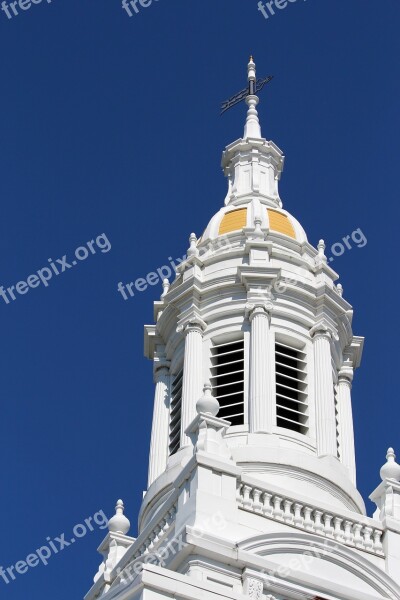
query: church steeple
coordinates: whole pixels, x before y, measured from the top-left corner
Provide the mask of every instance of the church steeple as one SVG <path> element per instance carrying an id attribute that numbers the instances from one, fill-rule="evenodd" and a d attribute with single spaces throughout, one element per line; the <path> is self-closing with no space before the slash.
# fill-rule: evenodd
<path id="1" fill-rule="evenodd" d="M 213 217 L 200 238 L 190 234 L 190 248 L 172 283 L 164 282 L 161 300 L 155 302 L 155 323 L 145 327 L 145 355 L 153 361 L 155 389 L 148 483 L 140 510 L 137 539 L 127 537 L 129 524 L 119 501 L 106 539 L 100 547 L 104 560 L 86 600 L 137 600 L 179 598 L 252 599 L 289 600 L 311 598 L 375 600 L 400 597 L 400 474 L 392 449 L 382 470 L 383 481 L 371 497 L 379 508 L 372 519 L 367 517 L 364 502 L 356 487 L 352 394 L 353 373 L 361 363 L 363 340 L 352 332 L 353 311 L 326 258 L 324 241 L 312 246 L 299 222 L 283 208 L 277 187 L 285 158 L 278 146 L 262 137 L 257 111 L 257 82 L 254 60 L 248 63 L 249 90 L 241 92 L 249 105 L 244 135 L 225 149 L 222 162 L 230 187 L 224 205 Z"/>

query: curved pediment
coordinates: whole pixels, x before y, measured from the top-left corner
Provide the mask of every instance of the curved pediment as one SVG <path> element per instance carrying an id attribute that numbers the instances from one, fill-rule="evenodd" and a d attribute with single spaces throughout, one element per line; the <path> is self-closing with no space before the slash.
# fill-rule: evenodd
<path id="1" fill-rule="evenodd" d="M 347 600 L 376 600 L 386 598 L 395 600 L 400 598 L 400 587 L 379 567 L 368 559 L 368 554 L 345 546 L 334 541 L 303 533 L 277 533 L 257 536 L 244 540 L 238 544 L 239 552 L 243 559 L 250 554 L 266 559 L 259 575 L 271 586 L 283 587 L 288 594 L 290 589 L 307 592 L 308 589 L 318 590 L 321 597 L 327 596 Z"/>

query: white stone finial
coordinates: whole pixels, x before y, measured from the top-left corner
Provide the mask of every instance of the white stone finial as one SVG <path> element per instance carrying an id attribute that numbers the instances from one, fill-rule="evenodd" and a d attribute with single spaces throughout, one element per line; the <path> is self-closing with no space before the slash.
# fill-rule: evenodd
<path id="1" fill-rule="evenodd" d="M 124 514 L 124 504 L 122 500 L 118 500 L 115 508 L 116 514 L 109 520 L 108 524 L 108 528 L 110 532 L 115 533 L 120 533 L 126 535 L 130 528 L 130 522 Z"/>
<path id="2" fill-rule="evenodd" d="M 381 478 L 383 481 L 387 479 L 395 479 L 396 481 L 400 481 L 400 465 L 396 461 L 396 456 L 393 448 L 389 448 L 386 456 L 387 460 L 386 464 L 381 467 L 380 474 Z"/>
<path id="3" fill-rule="evenodd" d="M 323 239 L 320 239 L 318 245 L 318 254 L 319 258 L 323 259 L 325 258 L 326 260 L 325 251 L 326 245 Z"/>
<path id="4" fill-rule="evenodd" d="M 215 417 L 218 414 L 220 407 L 218 400 L 212 396 L 212 387 L 210 383 L 206 382 L 203 389 L 203 396 L 197 401 L 196 408 L 198 414 L 203 413 L 210 414 Z"/>
<path id="5" fill-rule="evenodd" d="M 337 286 L 337 291 L 339 295 L 340 296 L 342 297 L 344 292 L 342 284 L 339 283 Z"/>
<path id="6" fill-rule="evenodd" d="M 262 222 L 262 218 L 260 216 L 256 216 L 254 220 L 254 234 L 258 237 L 263 236 L 263 233 L 261 229 Z"/>
<path id="7" fill-rule="evenodd" d="M 260 122 L 259 123 L 258 113 L 256 108 L 259 102 L 259 98 L 255 95 L 256 73 L 256 67 L 252 56 L 248 64 L 248 71 L 249 93 L 246 100 L 248 107 L 247 117 L 244 132 L 244 139 L 251 138 L 261 139 L 262 138 Z"/>
<path id="8" fill-rule="evenodd" d="M 252 81 L 256 82 L 256 66 L 254 62 L 253 56 L 250 56 L 249 62 L 248 65 L 248 78 L 249 82 Z"/>
<path id="9" fill-rule="evenodd" d="M 196 233 L 191 233 L 189 237 L 190 246 L 188 252 L 188 256 L 195 256 L 198 254 L 198 250 L 196 245 L 197 243 L 197 236 L 194 234 Z"/>
<path id="10" fill-rule="evenodd" d="M 161 298 L 164 298 L 168 292 L 170 287 L 170 283 L 168 279 L 169 278 L 164 278 L 162 284 L 163 288 L 163 292 L 161 296 Z"/>

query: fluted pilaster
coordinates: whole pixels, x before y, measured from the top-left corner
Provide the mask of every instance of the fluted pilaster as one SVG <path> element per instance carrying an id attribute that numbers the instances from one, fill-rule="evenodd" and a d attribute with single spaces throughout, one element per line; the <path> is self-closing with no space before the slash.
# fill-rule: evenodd
<path id="1" fill-rule="evenodd" d="M 166 470 L 168 455 L 169 427 L 169 397 L 170 375 L 168 365 L 163 365 L 156 369 L 155 376 L 155 390 L 154 407 L 150 451 L 148 478 L 148 487 L 162 473 Z"/>
<path id="2" fill-rule="evenodd" d="M 196 404 L 203 394 L 202 351 L 203 335 L 205 324 L 199 321 L 195 321 L 187 324 L 182 328 L 185 335 L 185 348 L 183 378 L 182 395 L 181 430 L 181 447 L 187 446 L 192 443 L 190 439 L 185 432 L 187 428 L 196 416 Z"/>
<path id="3" fill-rule="evenodd" d="M 320 456 L 327 455 L 331 455 L 337 457 L 337 439 L 335 405 L 333 377 L 332 370 L 331 347 L 332 330 L 322 325 L 313 328 L 310 333 L 314 338 L 315 383 L 316 423 L 317 451 Z"/>
<path id="4" fill-rule="evenodd" d="M 272 303 L 263 303 L 265 304 L 247 305 L 247 312 L 251 325 L 250 348 L 250 382 L 249 405 L 249 427 L 251 433 L 262 432 L 272 432 L 274 421 L 273 354 L 271 350 L 270 327 L 270 312 L 272 309 Z"/>
<path id="5" fill-rule="evenodd" d="M 353 414 L 352 409 L 351 393 L 353 374 L 353 370 L 350 366 L 339 371 L 339 376 L 337 388 L 337 404 L 339 427 L 339 437 L 340 457 L 341 461 L 348 469 L 350 478 L 355 486 L 356 484 L 355 446 L 354 439 Z"/>

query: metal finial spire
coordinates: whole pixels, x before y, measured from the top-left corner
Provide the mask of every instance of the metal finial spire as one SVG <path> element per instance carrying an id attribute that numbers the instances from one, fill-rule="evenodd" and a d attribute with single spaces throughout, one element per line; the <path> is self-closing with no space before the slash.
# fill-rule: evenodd
<path id="1" fill-rule="evenodd" d="M 250 56 L 248 68 L 249 72 L 248 77 L 249 83 L 247 87 L 236 94 L 230 98 L 226 101 L 222 103 L 221 108 L 221 115 L 228 110 L 234 106 L 247 98 L 248 96 L 256 94 L 263 89 L 263 87 L 273 79 L 273 76 L 269 76 L 265 78 L 256 79 L 256 74 L 254 61 L 253 56 Z M 252 75 L 250 78 L 250 64 L 253 68 L 252 71 Z"/>
<path id="2" fill-rule="evenodd" d="M 262 137 L 260 124 L 257 110 L 257 106 L 259 102 L 259 98 L 256 94 L 256 66 L 251 56 L 248 65 L 248 74 L 249 92 L 246 98 L 246 104 L 248 105 L 248 109 L 243 139 L 252 138 L 260 139 Z"/>

